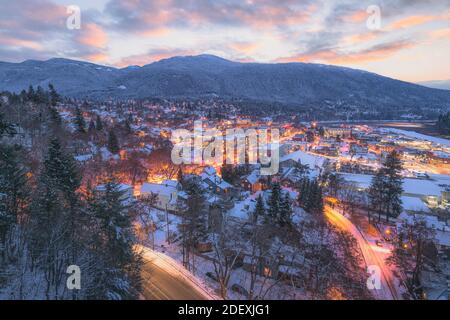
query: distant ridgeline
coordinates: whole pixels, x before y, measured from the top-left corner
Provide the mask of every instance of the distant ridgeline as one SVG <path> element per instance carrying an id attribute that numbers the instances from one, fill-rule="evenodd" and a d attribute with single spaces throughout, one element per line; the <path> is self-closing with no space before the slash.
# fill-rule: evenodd
<path id="1" fill-rule="evenodd" d="M 274 64 L 242 63 L 234 62 L 210 55 L 175 57 L 163 60 L 140 67 L 129 67 L 121 69 L 65 59 L 52 59 L 45 61 L 30 60 L 20 63 L 10 63 L 0 62 L 0 92 L 5 90 L 18 93 L 32 85 L 46 88 L 52 82 L 60 94 L 68 97 L 97 99 L 190 98 L 219 98 L 236 99 L 310 107 L 325 107 L 342 109 L 355 107 L 368 111 L 383 108 L 409 108 L 414 110 L 441 109 L 450 108 L 450 91 L 434 89 L 385 77 L 369 72 L 342 67 L 314 64 L 296 63 Z"/>

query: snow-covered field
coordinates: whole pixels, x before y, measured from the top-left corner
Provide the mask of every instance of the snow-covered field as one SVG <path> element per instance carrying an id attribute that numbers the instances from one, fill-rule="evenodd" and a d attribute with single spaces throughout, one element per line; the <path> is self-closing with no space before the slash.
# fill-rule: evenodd
<path id="1" fill-rule="evenodd" d="M 415 139 L 427 141 L 431 142 L 435 144 L 441 145 L 446 147 L 450 147 L 450 140 L 442 138 L 421 134 L 414 131 L 409 131 L 400 129 L 390 128 L 382 128 L 387 132 L 389 132 L 399 134 L 410 137 Z"/>

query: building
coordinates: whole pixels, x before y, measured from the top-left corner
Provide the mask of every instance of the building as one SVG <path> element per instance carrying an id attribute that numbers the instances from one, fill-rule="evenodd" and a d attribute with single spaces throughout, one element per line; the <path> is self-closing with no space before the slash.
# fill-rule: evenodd
<path id="1" fill-rule="evenodd" d="M 178 193 L 180 190 L 179 184 L 177 181 L 169 180 L 164 180 L 161 184 L 153 183 L 145 183 L 141 186 L 140 193 L 140 197 L 143 198 L 151 196 L 152 194 L 157 195 L 157 199 L 154 205 L 157 208 L 162 210 L 177 211 L 177 207 Z"/>
<path id="2" fill-rule="evenodd" d="M 308 166 L 310 170 L 315 172 L 318 174 L 323 171 L 325 167 L 329 164 L 329 160 L 327 158 L 307 153 L 300 150 L 289 154 L 285 156 L 280 159 L 280 168 L 289 167 L 294 167 L 299 164 Z"/>
<path id="3" fill-rule="evenodd" d="M 259 170 L 254 170 L 248 175 L 244 177 L 241 181 L 241 185 L 244 189 L 254 193 L 258 191 L 262 191 L 263 190 L 265 185 L 264 180 L 265 179 L 260 176 L 260 174 Z"/>
<path id="4" fill-rule="evenodd" d="M 450 154 L 445 152 L 439 151 L 435 151 L 433 152 L 429 152 L 428 155 L 428 160 L 430 164 L 437 165 L 449 165 L 450 163 Z"/>
<path id="5" fill-rule="evenodd" d="M 352 130 L 351 128 L 337 127 L 329 127 L 324 129 L 324 137 L 327 138 L 332 138 L 330 137 L 338 138 L 336 137 L 345 138 L 350 138 L 352 135 Z"/>
<path id="6" fill-rule="evenodd" d="M 431 208 L 439 206 L 443 199 L 443 192 L 445 192 L 445 187 L 439 181 L 409 178 L 405 178 L 403 181 L 403 196 L 415 198 L 419 199 L 426 203 Z M 369 189 L 373 176 L 364 174 L 343 173 L 341 172 L 342 177 L 348 182 L 349 182 L 360 191 L 365 191 Z"/>

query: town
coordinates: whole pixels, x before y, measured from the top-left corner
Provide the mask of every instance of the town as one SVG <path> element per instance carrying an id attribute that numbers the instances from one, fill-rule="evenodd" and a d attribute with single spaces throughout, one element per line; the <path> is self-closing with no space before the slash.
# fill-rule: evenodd
<path id="1" fill-rule="evenodd" d="M 163 100 L 128 100 L 123 102 L 63 99 L 51 85 L 49 91 L 32 87 L 20 94 L 1 93 L 2 121 L 13 124 L 2 139 L 2 143 L 21 146 L 26 170 L 25 175 L 31 185 L 39 184 L 40 158 L 46 157 L 48 138 L 57 138 L 61 146 L 72 156 L 81 176 L 78 191 L 86 202 L 94 194 L 109 194 L 112 187 L 120 193 L 120 202 L 132 210 L 132 225 L 144 257 L 155 256 L 190 279 L 203 295 L 226 299 L 447 299 L 449 295 L 450 263 L 450 140 L 418 132 L 421 127 L 431 125 L 419 120 L 364 122 L 306 120 L 287 114 L 274 117 L 250 113 L 240 103 L 211 99 L 195 101 Z M 262 163 L 247 161 L 231 163 L 224 157 L 206 159 L 200 163 L 174 164 L 171 157 L 174 144 L 172 133 L 181 128 L 192 132 L 200 120 L 203 131 L 214 130 L 279 130 L 279 140 L 275 147 L 279 157 L 279 170 L 272 175 L 262 174 Z M 185 292 L 160 292 L 152 271 L 142 267 L 143 295 L 147 298 L 193 298 Z M 368 270 L 376 266 L 380 287 L 370 288 L 367 284 Z M 211 141 L 205 138 L 201 143 L 205 149 Z"/>

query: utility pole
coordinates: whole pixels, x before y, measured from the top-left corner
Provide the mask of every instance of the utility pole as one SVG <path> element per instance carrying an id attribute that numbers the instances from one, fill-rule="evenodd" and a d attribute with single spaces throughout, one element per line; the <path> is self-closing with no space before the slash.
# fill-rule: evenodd
<path id="1" fill-rule="evenodd" d="M 166 241 L 170 246 L 169 231 L 169 222 L 168 213 L 167 204 L 165 205 L 166 221 Z"/>

